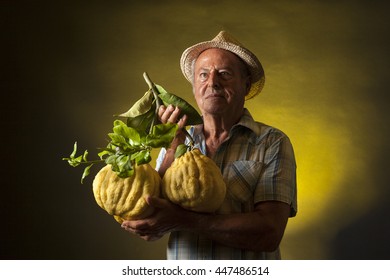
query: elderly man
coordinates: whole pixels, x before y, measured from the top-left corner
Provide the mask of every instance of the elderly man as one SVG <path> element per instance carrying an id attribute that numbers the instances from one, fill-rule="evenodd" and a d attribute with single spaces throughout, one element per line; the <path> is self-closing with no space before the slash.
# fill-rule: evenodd
<path id="1" fill-rule="evenodd" d="M 194 126 L 189 129 L 197 147 L 205 154 L 214 160 L 220 168 L 227 186 L 227 192 L 223 209 L 214 214 L 204 214 L 187 211 L 161 198 L 147 198 L 147 202 L 157 209 L 154 215 L 144 220 L 132 221 L 124 221 L 122 227 L 146 240 L 155 240 L 170 232 L 167 253 L 168 259 L 281 259 L 279 245 L 282 239 L 289 217 L 295 216 L 297 211 L 296 180 L 296 166 L 293 149 L 289 138 L 280 130 L 255 121 L 245 107 L 245 101 L 259 94 L 264 84 L 264 71 L 257 57 L 226 32 L 222 31 L 212 40 L 197 44 L 184 51 L 181 60 L 181 68 L 184 75 L 192 84 L 194 95 L 204 121 L 202 125 Z M 185 141 L 185 133 L 178 133 L 170 148 L 162 150 L 157 161 L 157 168 L 161 176 L 174 160 L 174 153 L 177 146 Z M 159 113 L 161 122 L 178 122 L 179 127 L 184 127 L 186 122 L 185 116 L 179 120 L 180 108 L 161 106 Z"/>

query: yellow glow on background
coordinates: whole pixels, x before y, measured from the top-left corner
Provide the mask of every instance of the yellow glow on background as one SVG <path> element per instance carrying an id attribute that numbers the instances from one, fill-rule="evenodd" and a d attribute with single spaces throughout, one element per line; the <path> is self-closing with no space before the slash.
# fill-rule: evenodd
<path id="1" fill-rule="evenodd" d="M 327 243 L 340 229 L 366 211 L 373 202 L 373 198 L 377 195 L 373 190 L 363 190 L 364 186 L 370 184 L 364 171 L 368 168 L 361 150 L 353 144 L 354 139 L 353 130 L 349 125 L 351 120 L 338 119 L 337 123 L 332 119 L 328 121 L 328 117 L 332 112 L 332 108 L 325 106 L 319 107 L 312 113 L 299 111 L 315 105 L 312 98 L 303 99 L 295 98 L 289 94 L 284 94 L 289 96 L 289 107 L 283 107 L 271 101 L 272 97 L 262 103 L 260 95 L 254 104 L 247 104 L 256 118 L 273 125 L 281 129 L 288 134 L 293 143 L 297 161 L 298 205 L 298 214 L 295 218 L 290 219 L 283 244 L 285 258 L 292 258 L 297 255 L 294 247 L 289 244 L 288 240 L 300 235 L 310 228 L 326 229 L 325 231 L 319 230 L 315 237 L 321 239 L 321 243 L 316 245 L 314 254 L 315 258 L 326 258 Z M 298 252 L 314 249 L 307 247 L 301 248 Z M 364 119 L 355 118 L 354 122 L 364 122 Z M 355 183 L 353 191 L 348 184 Z M 343 109 L 348 111 L 348 106 Z"/>
<path id="2" fill-rule="evenodd" d="M 193 44 L 213 38 L 222 28 L 229 31 L 257 55 L 265 68 L 266 82 L 263 93 L 246 104 L 255 119 L 281 129 L 289 136 L 294 146 L 298 168 L 298 215 L 289 221 L 281 247 L 284 259 L 389 258 L 390 221 L 384 217 L 389 210 L 388 165 L 389 152 L 388 99 L 389 48 L 388 29 L 390 25 L 386 4 L 375 1 L 207 1 L 170 1 L 65 1 L 34 1 L 23 6 L 12 0 L 6 4 L 2 33 L 6 37 L 1 87 L 9 99 L 1 104 L 4 147 L 15 147 L 4 151 L 3 157 L 8 167 L 2 170 L 6 193 L 0 197 L 4 224 L 1 240 L 6 240 L 0 249 L 2 258 L 87 259 L 165 259 L 166 237 L 157 242 L 147 243 L 125 233 L 117 223 L 97 206 L 92 195 L 90 177 L 83 186 L 79 184 L 81 170 L 72 169 L 59 159 L 70 154 L 74 140 L 78 141 L 81 149 L 89 149 L 92 158 L 94 148 L 105 145 L 106 134 L 112 129 L 113 115 L 124 112 L 148 89 L 141 75 L 146 70 L 152 79 L 168 90 L 183 97 L 194 105 L 191 88 L 180 72 L 179 59 L 184 49 Z"/>

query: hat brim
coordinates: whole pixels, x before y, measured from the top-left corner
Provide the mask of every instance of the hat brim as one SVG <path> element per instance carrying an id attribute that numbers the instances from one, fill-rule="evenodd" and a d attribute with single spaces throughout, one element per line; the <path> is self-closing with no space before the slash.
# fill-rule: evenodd
<path id="1" fill-rule="evenodd" d="M 265 77 L 263 68 L 260 62 L 254 54 L 247 49 L 241 46 L 231 43 L 227 42 L 215 41 L 205 41 L 207 42 L 202 42 L 195 45 L 186 49 L 183 53 L 180 62 L 180 66 L 183 74 L 188 81 L 192 83 L 193 75 L 193 65 L 194 61 L 198 58 L 201 53 L 206 50 L 212 48 L 218 48 L 223 49 L 229 51 L 233 53 L 243 60 L 247 67 L 250 73 L 251 77 L 251 87 L 248 93 L 245 98 L 247 100 L 252 98 L 260 93 L 264 87 Z"/>

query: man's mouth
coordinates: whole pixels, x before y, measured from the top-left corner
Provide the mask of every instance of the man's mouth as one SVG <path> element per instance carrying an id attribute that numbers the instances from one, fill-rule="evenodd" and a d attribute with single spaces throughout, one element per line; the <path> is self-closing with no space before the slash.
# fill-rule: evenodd
<path id="1" fill-rule="evenodd" d="M 210 93 L 206 96 L 206 100 L 208 98 L 225 98 L 224 94 L 223 93 L 213 92 L 211 93 Z"/>

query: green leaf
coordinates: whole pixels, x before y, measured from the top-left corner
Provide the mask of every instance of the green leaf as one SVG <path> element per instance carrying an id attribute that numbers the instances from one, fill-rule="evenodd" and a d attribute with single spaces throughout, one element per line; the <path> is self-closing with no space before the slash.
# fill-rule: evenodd
<path id="1" fill-rule="evenodd" d="M 141 138 L 139 132 L 135 129 L 131 127 L 129 127 L 123 122 L 117 119 L 114 123 L 114 127 L 113 129 L 114 133 L 121 136 L 125 139 L 124 142 L 120 142 L 123 140 L 118 140 L 121 141 L 117 143 L 128 143 L 131 145 L 140 145 L 140 140 Z M 128 139 L 128 141 L 125 140 Z"/>
<path id="2" fill-rule="evenodd" d="M 69 165 L 73 166 L 71 167 L 76 167 L 80 165 L 80 162 L 76 160 L 72 159 L 69 159 L 68 161 Z"/>
<path id="3" fill-rule="evenodd" d="M 115 164 L 116 166 L 116 159 L 118 156 L 114 154 L 115 155 L 112 155 L 108 156 L 105 160 L 105 162 L 107 165 L 112 164 L 110 165 Z"/>
<path id="4" fill-rule="evenodd" d="M 120 172 L 117 172 L 118 177 L 123 178 L 127 178 L 133 176 L 134 172 L 134 170 L 132 169 L 128 169 L 130 170 L 124 170 Z"/>
<path id="5" fill-rule="evenodd" d="M 112 169 L 119 177 L 124 178 L 132 176 L 133 172 L 133 169 L 132 164 L 128 155 L 120 155 L 115 158 L 115 162 L 111 163 Z"/>
<path id="6" fill-rule="evenodd" d="M 198 112 L 193 106 L 183 99 L 171 93 L 169 93 L 162 87 L 158 85 L 156 85 L 156 87 L 159 92 L 159 96 L 163 102 L 165 106 L 171 105 L 179 107 L 181 110 L 181 115 L 178 117 L 181 118 L 184 114 L 187 115 L 187 125 L 194 125 L 203 123 L 203 120 L 201 116 Z"/>
<path id="7" fill-rule="evenodd" d="M 94 164 L 91 164 L 85 168 L 83 173 L 82 176 L 81 180 L 81 184 L 83 184 L 83 180 L 90 174 L 90 170 L 93 165 Z"/>
<path id="8" fill-rule="evenodd" d="M 103 153 L 103 151 L 107 151 L 107 153 L 111 154 L 115 154 L 117 150 L 117 145 L 115 145 L 111 142 L 109 142 L 106 147 L 106 149 L 105 147 L 101 153 Z"/>
<path id="9" fill-rule="evenodd" d="M 74 143 L 74 148 L 72 154 L 71 152 L 70 158 L 74 158 L 77 152 L 77 142 Z"/>
<path id="10" fill-rule="evenodd" d="M 81 155 L 73 159 L 75 163 L 81 163 L 83 159 L 83 156 Z"/>
<path id="11" fill-rule="evenodd" d="M 107 155 L 111 154 L 113 152 L 106 149 L 104 149 L 104 150 L 98 153 L 99 158 L 102 159 L 103 159 L 104 156 Z"/>
<path id="12" fill-rule="evenodd" d="M 115 120 L 114 119 L 113 126 L 113 130 L 115 133 L 122 134 L 124 136 L 125 132 L 120 133 L 123 129 L 127 128 L 127 125 L 121 120 L 117 120 L 119 119 Z M 115 131 L 118 130 L 119 132 Z"/>
<path id="13" fill-rule="evenodd" d="M 77 148 L 77 142 L 75 142 L 73 147 L 74 147 L 72 152 L 69 158 L 62 158 L 62 160 L 66 160 L 70 166 L 75 167 L 79 165 L 81 160 L 79 158 L 81 157 L 76 158 Z"/>
<path id="14" fill-rule="evenodd" d="M 86 149 L 82 157 L 83 162 L 84 161 L 89 161 L 87 159 L 88 155 L 88 151 Z"/>
<path id="15" fill-rule="evenodd" d="M 178 158 L 183 155 L 187 152 L 189 148 L 188 146 L 184 144 L 181 144 L 176 148 L 175 155 L 174 154 L 175 158 Z"/>
<path id="16" fill-rule="evenodd" d="M 155 84 L 154 84 L 156 87 L 159 93 L 159 95 L 162 94 L 167 94 L 168 93 L 161 85 Z"/>
<path id="17" fill-rule="evenodd" d="M 128 170 L 133 168 L 132 167 L 130 161 L 130 157 L 127 155 L 119 155 L 116 160 L 116 164 L 120 172 Z"/>
<path id="18" fill-rule="evenodd" d="M 128 141 L 130 145 L 135 146 L 139 146 L 141 143 L 141 138 L 140 133 L 136 130 L 132 128 L 129 128 L 130 134 L 129 141 Z"/>
<path id="19" fill-rule="evenodd" d="M 131 160 L 133 160 L 135 161 L 137 165 L 146 164 L 144 163 L 149 163 L 151 161 L 151 157 L 150 152 L 149 150 L 142 150 L 140 151 L 135 153 L 131 155 Z"/>
<path id="20" fill-rule="evenodd" d="M 113 144 L 119 146 L 127 143 L 125 138 L 121 135 L 114 133 L 109 133 L 108 135 L 111 139 Z"/>
<path id="21" fill-rule="evenodd" d="M 153 101 L 153 94 L 151 90 L 149 89 L 144 95 L 144 96 L 135 103 L 134 104 L 128 111 L 119 115 L 121 117 L 133 118 L 144 114 L 149 111 L 152 105 Z"/>
<path id="22" fill-rule="evenodd" d="M 113 132 L 126 138 L 129 138 L 131 133 L 128 128 L 127 126 L 123 121 L 119 120 L 115 120 L 114 123 L 113 128 Z"/>
<path id="23" fill-rule="evenodd" d="M 176 124 L 171 123 L 167 123 L 165 124 L 160 124 L 153 126 L 151 134 L 147 135 L 146 138 L 146 145 L 150 146 L 154 148 L 167 147 L 170 145 L 176 134 L 177 128 L 178 130 L 178 125 Z"/>
<path id="24" fill-rule="evenodd" d="M 154 102 L 152 106 L 151 106 L 150 110 L 143 114 L 135 117 L 129 117 L 127 120 L 127 126 L 131 127 L 135 129 L 139 132 L 142 133 L 146 133 L 148 132 L 154 118 L 155 112 L 155 108 L 156 106 Z"/>

